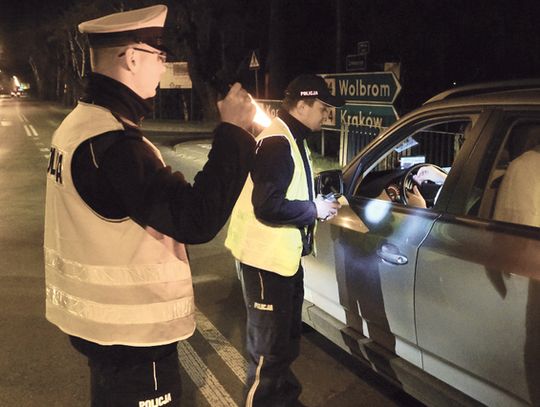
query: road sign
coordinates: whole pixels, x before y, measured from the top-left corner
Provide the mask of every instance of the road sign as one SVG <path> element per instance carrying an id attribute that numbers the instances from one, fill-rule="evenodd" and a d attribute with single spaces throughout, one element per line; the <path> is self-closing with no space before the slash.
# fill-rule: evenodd
<path id="1" fill-rule="evenodd" d="M 362 55 L 366 55 L 369 53 L 370 49 L 370 42 L 368 41 L 357 42 L 357 54 Z"/>
<path id="2" fill-rule="evenodd" d="M 343 127 L 355 127 L 367 134 L 376 135 L 382 130 L 384 130 L 398 119 L 398 115 L 395 109 L 392 105 L 378 104 L 360 104 L 346 103 L 343 107 L 335 110 L 335 115 L 330 122 L 324 122 L 322 128 L 328 130 L 339 130 Z"/>
<path id="3" fill-rule="evenodd" d="M 160 79 L 160 89 L 192 89 L 192 84 L 188 70 L 188 62 L 172 62 L 170 63 L 165 63 L 165 71 L 162 75 Z"/>
<path id="4" fill-rule="evenodd" d="M 345 100 L 353 102 L 372 103 L 393 103 L 401 90 L 401 86 L 395 76 L 392 72 L 366 72 L 364 73 L 334 74 L 324 74 L 322 75 L 329 84 L 330 89 L 334 85 L 335 94 L 342 96 Z"/>
<path id="5" fill-rule="evenodd" d="M 250 70 L 256 70 L 260 68 L 260 65 L 256 55 L 255 51 L 253 51 L 251 57 L 249 67 Z"/>
<path id="6" fill-rule="evenodd" d="M 363 55 L 356 54 L 346 55 L 346 71 L 348 72 L 359 71 L 365 71 L 367 68 L 367 54 L 361 54 Z"/>

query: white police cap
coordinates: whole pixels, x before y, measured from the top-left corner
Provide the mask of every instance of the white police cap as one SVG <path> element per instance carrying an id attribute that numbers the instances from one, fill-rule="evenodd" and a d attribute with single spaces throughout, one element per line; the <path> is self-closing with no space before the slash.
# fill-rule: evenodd
<path id="1" fill-rule="evenodd" d="M 157 49 L 166 50 L 163 44 L 163 28 L 167 13 L 167 7 L 164 5 L 157 5 L 149 7 L 111 14 L 106 16 L 80 23 L 78 27 L 81 33 L 87 33 L 91 48 L 113 47 L 137 43 L 145 43 Z"/>

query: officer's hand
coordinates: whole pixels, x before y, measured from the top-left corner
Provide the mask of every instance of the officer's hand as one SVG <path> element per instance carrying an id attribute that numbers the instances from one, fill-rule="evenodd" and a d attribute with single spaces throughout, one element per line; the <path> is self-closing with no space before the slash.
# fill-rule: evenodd
<path id="1" fill-rule="evenodd" d="M 255 106 L 252 104 L 251 99 L 247 92 L 242 88 L 241 84 L 235 83 L 230 89 L 228 93 L 224 99 L 218 102 L 218 107 L 222 122 L 227 122 L 247 130 L 251 126 L 255 112 Z"/>
<path id="2" fill-rule="evenodd" d="M 330 219 L 337 215 L 338 210 L 342 205 L 337 201 L 331 201 L 325 200 L 322 195 L 318 195 L 314 201 L 317 209 L 317 218 L 322 221 Z"/>

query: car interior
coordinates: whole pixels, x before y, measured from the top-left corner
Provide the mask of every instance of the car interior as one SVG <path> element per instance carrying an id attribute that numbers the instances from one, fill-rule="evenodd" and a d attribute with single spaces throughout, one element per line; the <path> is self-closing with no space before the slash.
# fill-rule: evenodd
<path id="1" fill-rule="evenodd" d="M 388 200 L 402 204 L 407 205 L 407 192 L 411 191 L 415 182 L 412 178 L 422 166 L 431 165 L 446 173 L 450 171 L 453 162 L 465 140 L 466 132 L 470 127 L 471 121 L 462 119 L 426 125 L 417 130 L 413 134 L 407 135 L 390 149 L 382 153 L 380 157 L 363 176 L 353 195 Z M 417 187 L 425 200 L 428 208 L 433 206 L 442 184 L 426 181 Z"/>
<path id="2" fill-rule="evenodd" d="M 535 147 L 540 144 L 540 122 L 530 121 L 518 121 L 512 125 L 507 133 L 504 141 L 489 177 L 480 208 L 479 213 L 484 215 L 489 218 L 493 218 L 494 216 L 499 190 L 509 165 L 514 160 Z"/>

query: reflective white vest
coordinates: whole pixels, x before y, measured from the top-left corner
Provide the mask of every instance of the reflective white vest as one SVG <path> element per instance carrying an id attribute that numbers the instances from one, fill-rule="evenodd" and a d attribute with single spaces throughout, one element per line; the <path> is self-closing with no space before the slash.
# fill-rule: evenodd
<path id="1" fill-rule="evenodd" d="M 232 213 L 225 245 L 230 250 L 236 259 L 245 264 L 285 276 L 291 276 L 296 273 L 300 264 L 302 249 L 302 239 L 300 230 L 294 225 L 273 225 L 259 221 L 255 216 L 252 202 L 253 182 L 250 175 L 247 179 L 239 198 Z M 286 193 L 286 200 L 309 200 L 309 193 L 306 173 L 302 157 L 295 140 L 288 127 L 280 118 L 275 118 L 270 126 L 264 130 L 257 138 L 258 143 L 264 138 L 273 137 L 283 137 L 288 141 L 294 165 L 293 176 Z M 304 141 L 309 163 L 309 176 L 313 178 L 311 164 L 310 153 L 306 142 Z"/>
<path id="2" fill-rule="evenodd" d="M 44 246 L 46 281 L 46 318 L 66 333 L 103 345 L 151 346 L 171 343 L 191 336 L 195 328 L 193 290 L 190 270 L 184 245 L 179 243 L 149 227 L 143 228 L 129 218 L 118 220 L 105 219 L 93 211 L 80 197 L 72 183 L 71 162 L 75 150 L 84 141 L 108 131 L 123 130 L 122 124 L 105 108 L 80 102 L 63 122 L 53 136 L 47 179 Z M 161 160 L 160 152 L 146 140 L 155 150 L 157 157 Z"/>

